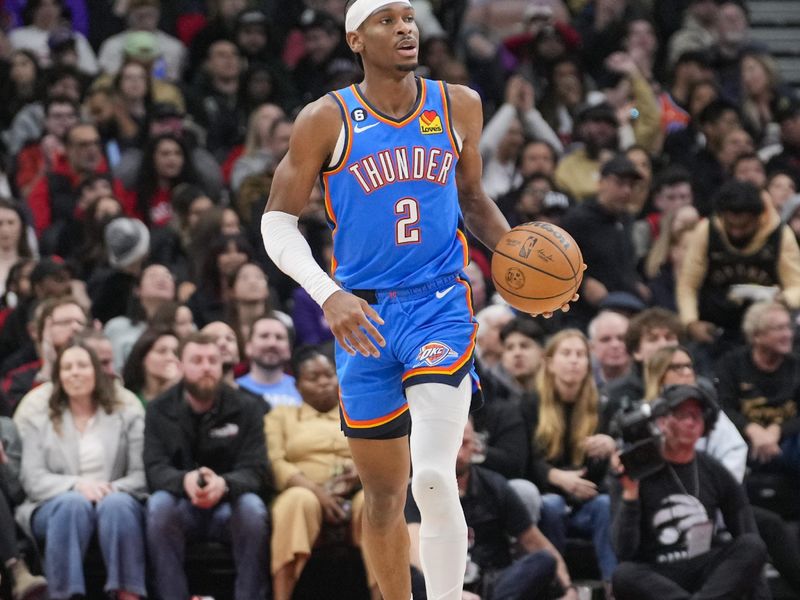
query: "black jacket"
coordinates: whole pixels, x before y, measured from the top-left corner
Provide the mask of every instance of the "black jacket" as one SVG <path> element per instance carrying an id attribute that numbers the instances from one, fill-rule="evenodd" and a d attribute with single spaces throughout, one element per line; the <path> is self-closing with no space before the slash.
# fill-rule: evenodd
<path id="1" fill-rule="evenodd" d="M 202 466 L 206 466 L 225 479 L 229 489 L 228 497 L 232 500 L 245 493 L 256 493 L 266 500 L 274 493 L 263 430 L 263 407 L 229 387 L 223 386 L 218 400 L 212 409 L 198 418 L 191 410 L 184 396 L 184 384 L 177 384 L 147 405 L 145 421 L 144 463 L 149 491 L 165 490 L 177 496 L 184 496 L 183 479 L 186 473 Z"/>

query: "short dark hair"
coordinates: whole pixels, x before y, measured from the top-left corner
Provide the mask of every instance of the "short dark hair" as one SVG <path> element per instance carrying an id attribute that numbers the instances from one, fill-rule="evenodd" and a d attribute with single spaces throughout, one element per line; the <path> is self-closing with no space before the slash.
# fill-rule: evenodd
<path id="1" fill-rule="evenodd" d="M 500 331 L 499 335 L 501 342 L 505 342 L 508 337 L 514 333 L 518 333 L 533 340 L 539 345 L 543 344 L 545 335 L 543 330 L 539 324 L 529 317 L 520 316 L 516 316 L 503 326 Z"/>
<path id="2" fill-rule="evenodd" d="M 294 375 L 297 378 L 303 364 L 313 359 L 318 356 L 322 356 L 329 358 L 327 354 L 321 350 L 320 346 L 312 345 L 302 345 L 293 352 L 290 361 L 290 365 L 291 371 Z"/>
<path id="3" fill-rule="evenodd" d="M 657 194 L 661 192 L 663 188 L 685 183 L 691 184 L 692 180 L 691 173 L 685 167 L 678 165 L 671 165 L 664 169 L 655 179 L 652 188 L 653 193 Z"/>
<path id="4" fill-rule="evenodd" d="M 713 203 L 714 209 L 716 213 L 727 212 L 740 214 L 745 213 L 755 215 L 760 215 L 764 209 L 764 204 L 759 190 L 756 186 L 749 182 L 730 180 L 723 184 L 714 196 Z"/>
<path id="5" fill-rule="evenodd" d="M 631 355 L 639 351 L 641 340 L 647 331 L 657 328 L 664 328 L 669 330 L 680 338 L 683 332 L 683 328 L 679 316 L 674 312 L 664 308 L 654 307 L 643 311 L 631 318 L 625 337 L 625 341 L 627 352 Z"/>
<path id="6" fill-rule="evenodd" d="M 731 171 L 735 171 L 736 168 L 740 162 L 751 160 L 755 160 L 759 162 L 763 166 L 765 165 L 757 153 L 753 152 L 744 152 L 736 157 L 733 163 Z"/>
<path id="7" fill-rule="evenodd" d="M 718 98 L 713 100 L 705 107 L 701 110 L 698 116 L 698 124 L 703 125 L 713 123 L 719 120 L 725 112 L 732 111 L 740 118 L 740 114 L 737 106 L 731 102 L 722 98 Z"/>

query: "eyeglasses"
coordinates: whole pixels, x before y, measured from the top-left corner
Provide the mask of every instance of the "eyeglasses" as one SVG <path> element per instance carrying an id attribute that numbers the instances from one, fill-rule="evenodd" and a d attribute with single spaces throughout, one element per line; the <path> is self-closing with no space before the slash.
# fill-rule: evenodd
<path id="1" fill-rule="evenodd" d="M 674 372 L 678 372 L 686 370 L 693 370 L 693 363 L 682 362 L 684 363 L 672 363 L 668 365 L 667 370 Z"/>

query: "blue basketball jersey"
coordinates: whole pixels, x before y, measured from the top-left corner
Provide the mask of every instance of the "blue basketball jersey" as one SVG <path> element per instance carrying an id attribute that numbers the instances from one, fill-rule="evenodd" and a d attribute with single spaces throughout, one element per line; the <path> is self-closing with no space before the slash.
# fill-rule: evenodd
<path id="1" fill-rule="evenodd" d="M 330 93 L 340 106 L 344 123 L 345 141 L 343 154 L 337 164 L 321 173 L 327 216 L 333 231 L 333 275 L 347 289 L 391 289 L 412 287 L 463 269 L 467 261 L 467 242 L 460 228 L 461 218 L 455 179 L 455 172 L 459 153 L 450 119 L 446 87 L 440 82 L 418 78 L 418 99 L 412 111 L 404 118 L 396 120 L 382 114 L 369 104 L 356 85 Z"/>

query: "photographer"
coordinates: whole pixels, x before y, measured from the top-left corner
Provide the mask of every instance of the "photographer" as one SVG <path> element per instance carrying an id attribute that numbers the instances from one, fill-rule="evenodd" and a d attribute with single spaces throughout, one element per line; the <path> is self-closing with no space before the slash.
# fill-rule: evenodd
<path id="1" fill-rule="evenodd" d="M 719 409 L 708 393 L 695 385 L 670 385 L 653 404 L 653 414 L 663 437 L 661 455 L 665 461 L 663 466 L 640 481 L 633 480 L 622 473 L 612 498 L 613 527 L 612 534 L 617 554 L 621 562 L 613 576 L 613 588 L 617 600 L 712 598 L 750 598 L 760 585 L 759 575 L 766 559 L 766 550 L 756 531 L 751 511 L 744 492 L 730 473 L 715 460 L 694 449 L 698 439 L 709 431 L 717 417 Z M 717 515 L 719 511 L 729 536 L 728 540 L 719 534 Z"/>

